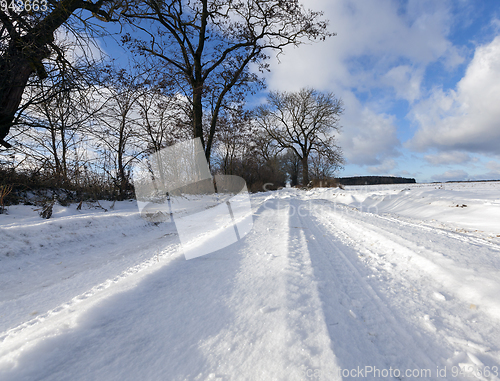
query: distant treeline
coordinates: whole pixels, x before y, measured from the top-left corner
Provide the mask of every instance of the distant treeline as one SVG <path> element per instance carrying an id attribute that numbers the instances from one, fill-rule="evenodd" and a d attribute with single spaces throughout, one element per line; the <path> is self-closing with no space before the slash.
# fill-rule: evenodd
<path id="1" fill-rule="evenodd" d="M 416 183 L 414 178 L 391 177 L 375 176 L 360 176 L 358 177 L 348 177 L 338 178 L 337 182 L 344 185 L 362 185 L 383 184 L 397 184 L 412 183 Z"/>

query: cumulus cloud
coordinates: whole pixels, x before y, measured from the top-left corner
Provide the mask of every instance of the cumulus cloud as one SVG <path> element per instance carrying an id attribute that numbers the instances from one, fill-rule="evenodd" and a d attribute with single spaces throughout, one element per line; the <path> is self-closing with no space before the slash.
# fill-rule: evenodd
<path id="1" fill-rule="evenodd" d="M 424 151 L 432 147 L 444 150 L 462 150 L 475 153 L 500 154 L 500 36 L 497 36 L 491 43 L 477 47 L 474 56 L 466 71 L 465 75 L 458 83 L 456 89 L 445 92 L 441 89 L 435 89 L 430 97 L 416 105 L 412 112 L 412 116 L 420 127 L 409 143 L 409 147 L 419 151 Z"/>
<path id="2" fill-rule="evenodd" d="M 463 181 L 468 179 L 469 177 L 468 173 L 463 170 L 450 170 L 438 175 L 434 175 L 430 178 L 434 181 Z"/>
<path id="3" fill-rule="evenodd" d="M 324 11 L 324 17 L 330 20 L 330 29 L 338 35 L 322 42 L 287 48 L 279 64 L 274 62 L 266 79 L 270 90 L 295 91 L 303 87 L 313 87 L 321 91 L 331 91 L 344 100 L 345 114 L 340 118 L 343 129 L 338 141 L 345 154 L 350 170 L 374 173 L 400 173 L 394 159 L 408 151 L 401 150 L 401 140 L 416 132 L 406 146 L 414 151 L 425 152 L 426 156 L 407 157 L 413 172 L 419 164 L 424 164 L 426 178 L 430 178 L 430 166 L 467 165 L 468 174 L 460 167 L 454 171 L 441 170 L 440 180 L 463 179 L 481 172 L 474 154 L 500 154 L 500 108 L 497 103 L 500 98 L 500 36 L 491 42 L 477 47 L 462 79 L 452 90 L 438 86 L 432 89 L 427 88 L 430 81 L 455 80 L 456 68 L 464 62 L 465 50 L 473 38 L 484 42 L 485 31 L 464 37 L 459 26 L 479 20 L 464 10 L 468 7 L 477 8 L 467 1 L 461 2 L 425 0 L 382 0 L 375 2 L 361 2 L 353 0 L 302 0 L 306 7 Z M 407 116 L 415 130 L 409 130 L 408 121 L 402 121 L 408 106 L 412 110 Z M 500 24 L 494 19 L 485 21 L 495 25 Z M 447 74 L 443 70 L 443 66 L 451 71 Z M 453 46 L 452 40 L 462 46 Z M 494 29 L 490 26 L 487 33 Z"/>
<path id="4" fill-rule="evenodd" d="M 495 161 L 491 161 L 487 163 L 486 162 L 486 167 L 489 169 L 498 173 L 500 173 L 500 163 Z"/>
<path id="5" fill-rule="evenodd" d="M 345 115 L 342 117 L 341 122 L 344 127 L 338 141 L 349 164 L 365 165 L 376 166 L 381 164 L 386 159 L 400 155 L 398 149 L 401 145 L 397 135 L 397 130 L 395 125 L 393 116 L 377 113 L 366 106 L 362 106 L 355 98 L 352 94 L 346 94 L 346 103 L 350 103 L 351 107 L 346 109 Z"/>
<path id="6" fill-rule="evenodd" d="M 460 164 L 466 163 L 472 160 L 469 154 L 463 152 L 457 151 L 452 152 L 442 152 L 437 154 L 427 155 L 423 158 L 430 164 L 437 166 L 437 165 Z"/>
<path id="7" fill-rule="evenodd" d="M 419 69 L 415 70 L 408 65 L 400 65 L 389 70 L 383 77 L 383 83 L 393 88 L 398 98 L 407 100 L 411 103 L 420 98 L 421 90 L 421 84 L 423 76 L 423 70 Z"/>
<path id="8" fill-rule="evenodd" d="M 457 65 L 464 60 L 460 53 L 447 38 L 449 31 L 450 12 L 449 1 L 411 0 L 404 4 L 394 0 L 382 0 L 375 2 L 362 2 L 351 0 L 305 0 L 305 5 L 315 10 L 323 10 L 326 18 L 330 20 L 330 30 L 338 34 L 324 42 L 287 49 L 279 64 L 272 64 L 268 82 L 271 89 L 286 90 L 296 90 L 305 86 L 311 86 L 325 90 L 334 87 L 361 90 L 368 90 L 374 86 L 393 86 L 397 96 L 413 101 L 420 95 L 420 84 L 425 65 L 440 60 L 450 66 Z M 412 65 L 402 64 L 402 61 L 411 61 Z"/>
<path id="9" fill-rule="evenodd" d="M 437 181 L 464 180 L 500 180 L 500 163 L 496 161 L 490 161 L 482 165 L 474 168 L 476 173 L 468 173 L 463 170 L 451 170 L 444 173 L 432 176 L 432 180 Z M 485 172 L 478 172 L 476 171 L 481 171 L 481 170 Z"/>
<path id="10" fill-rule="evenodd" d="M 70 63 L 74 64 L 83 59 L 89 62 L 99 61 L 105 58 L 105 51 L 101 45 L 102 42 L 96 39 L 89 39 L 89 42 L 85 39 L 77 39 L 73 31 L 70 30 L 63 27 L 58 29 L 55 33 L 55 37 L 58 46 L 62 46 L 66 49 L 65 53 L 65 57 Z"/>
<path id="11" fill-rule="evenodd" d="M 409 171 L 405 170 L 403 170 L 395 172 L 395 175 L 400 177 L 411 178 L 418 178 L 421 173 L 422 172 L 418 172 L 410 173 Z"/>
<path id="12" fill-rule="evenodd" d="M 360 94 L 369 94 L 375 89 L 386 89 L 396 98 L 406 100 L 412 104 L 418 101 L 422 94 L 421 86 L 426 67 L 429 63 L 439 61 L 451 66 L 460 64 L 464 60 L 448 38 L 450 19 L 450 3 L 446 1 L 412 0 L 403 3 L 395 0 L 382 0 L 375 2 L 360 2 L 353 0 L 303 0 L 304 5 L 314 10 L 323 10 L 326 18 L 330 20 L 330 29 L 338 35 L 323 42 L 287 48 L 280 58 L 281 63 L 274 62 L 266 79 L 270 90 L 296 91 L 303 87 L 313 87 L 321 91 L 331 91 L 344 100 L 345 112 L 341 120 L 343 130 L 339 142 L 349 163 L 376 167 L 381 165 L 385 160 L 398 156 L 401 144 L 398 138 L 395 116 L 387 113 L 385 96 L 372 98 L 368 105 Z"/>
<path id="13" fill-rule="evenodd" d="M 473 179 L 478 180 L 500 180 L 500 163 L 493 161 L 489 161 L 485 166 L 489 171 L 485 173 L 473 176 L 472 177 Z"/>
<path id="14" fill-rule="evenodd" d="M 369 172 L 375 175 L 386 175 L 390 173 L 393 169 L 397 167 L 396 161 L 393 159 L 385 159 L 380 165 L 376 166 L 372 166 L 367 168 Z"/>

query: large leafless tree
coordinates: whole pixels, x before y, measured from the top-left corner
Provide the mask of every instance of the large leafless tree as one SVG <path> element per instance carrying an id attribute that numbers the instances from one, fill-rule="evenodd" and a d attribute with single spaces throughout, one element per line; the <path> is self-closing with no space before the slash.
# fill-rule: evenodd
<path id="1" fill-rule="evenodd" d="M 280 148 L 292 150 L 302 163 L 302 180 L 304 185 L 309 184 L 309 155 L 314 152 L 329 161 L 332 165 L 339 166 L 344 162 L 341 149 L 336 145 L 336 136 L 340 131 L 339 120 L 343 110 L 342 100 L 337 98 L 331 93 L 322 93 L 312 89 L 305 88 L 297 92 L 271 92 L 268 97 L 268 103 L 258 109 L 257 123 L 265 130 L 270 141 L 274 141 Z"/>
<path id="2" fill-rule="evenodd" d="M 287 45 L 298 45 L 308 40 L 321 39 L 331 35 L 327 30 L 327 22 L 321 19 L 322 13 L 305 9 L 297 0 L 234 0 L 230 1 L 218 0 L 147 0 L 128 8 L 124 14 L 134 26 L 141 29 L 142 38 L 127 36 L 123 39 L 139 53 L 171 67 L 176 78 L 187 86 L 192 103 L 193 136 L 201 139 L 205 149 L 207 159 L 209 161 L 219 114 L 229 94 L 245 86 L 250 86 L 258 80 L 258 76 L 248 68 L 252 63 L 260 70 L 267 70 L 266 60 L 271 52 L 279 53 Z M 204 103 L 209 97 L 212 102 L 210 125 L 205 140 L 203 124 Z"/>

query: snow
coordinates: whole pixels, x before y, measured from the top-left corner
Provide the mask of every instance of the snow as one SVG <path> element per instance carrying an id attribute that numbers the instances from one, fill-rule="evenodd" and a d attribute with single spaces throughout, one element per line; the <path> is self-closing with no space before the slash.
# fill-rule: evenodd
<path id="1" fill-rule="evenodd" d="M 32 206 L 12 206 L 0 218 L 0 380 L 320 380 L 365 379 L 500 380 L 500 182 L 472 183 L 416 184 L 313 189 L 307 192 L 290 188 L 251 195 L 253 226 L 245 237 L 210 254 L 187 260 L 173 222 L 154 223 L 142 218 L 135 200 L 112 203 L 101 201 L 102 209 L 86 205 L 82 208 L 56 206 L 51 220 L 42 220 Z M 188 245 L 199 245 L 208 238 L 191 236 Z M 209 238 L 215 240 L 219 232 L 214 229 Z"/>
<path id="2" fill-rule="evenodd" d="M 366 211 L 374 213 L 391 213 L 428 222 L 439 221 L 441 225 L 436 224 L 432 225 L 443 227 L 448 224 L 452 224 L 456 229 L 479 233 L 485 236 L 493 236 L 500 235 L 500 203 L 499 182 L 466 182 L 465 183 L 419 184 L 380 185 L 359 187 L 351 186 L 346 187 L 347 192 L 337 189 L 333 192 L 329 191 L 327 198 L 333 201 L 355 207 L 360 207 Z M 326 188 L 312 191 L 313 197 L 321 197 L 325 192 Z"/>

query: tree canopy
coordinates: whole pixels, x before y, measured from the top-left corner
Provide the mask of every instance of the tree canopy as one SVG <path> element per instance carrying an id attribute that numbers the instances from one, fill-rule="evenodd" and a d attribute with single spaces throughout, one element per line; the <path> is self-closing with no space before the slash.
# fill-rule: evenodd
<path id="1" fill-rule="evenodd" d="M 322 93 L 310 88 L 304 88 L 297 92 L 271 92 L 267 99 L 268 103 L 260 107 L 257 114 L 257 123 L 266 131 L 268 138 L 281 148 L 292 150 L 302 163 L 303 181 L 306 186 L 309 182 L 309 158 L 312 152 L 322 157 L 334 166 L 340 167 L 344 161 L 340 147 L 336 143 L 335 133 L 340 133 L 339 119 L 343 111 L 343 101 L 335 97 L 333 93 Z"/>
<path id="2" fill-rule="evenodd" d="M 128 21 L 142 32 L 140 37 L 126 36 L 124 40 L 137 53 L 152 59 L 153 63 L 169 67 L 168 73 L 177 78 L 186 91 L 192 103 L 193 137 L 199 137 L 206 151 L 207 160 L 209 161 L 218 118 L 222 109 L 241 99 L 241 93 L 252 89 L 252 85 L 258 84 L 259 79 L 255 71 L 250 71 L 249 67 L 252 63 L 261 71 L 266 70 L 268 54 L 273 51 L 278 54 L 288 45 L 299 45 L 307 40 L 322 39 L 332 35 L 327 29 L 327 22 L 321 18 L 323 13 L 306 9 L 296 0 L 237 0 L 233 1 L 211 0 L 199 0 L 195 1 L 177 0 L 164 1 L 154 0 L 146 0 L 129 7 L 123 14 Z M 211 114 L 207 136 L 203 135 L 203 109 L 209 109 Z"/>

